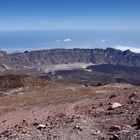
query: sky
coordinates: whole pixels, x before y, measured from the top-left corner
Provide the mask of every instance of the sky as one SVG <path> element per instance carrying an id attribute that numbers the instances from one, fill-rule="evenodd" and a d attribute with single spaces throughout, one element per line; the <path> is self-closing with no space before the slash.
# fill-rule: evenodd
<path id="1" fill-rule="evenodd" d="M 140 7 L 139 9 L 140 4 L 140 0 L 0 0 L 0 30 L 29 30 L 52 29 L 84 29 L 119 30 L 140 30 Z"/>

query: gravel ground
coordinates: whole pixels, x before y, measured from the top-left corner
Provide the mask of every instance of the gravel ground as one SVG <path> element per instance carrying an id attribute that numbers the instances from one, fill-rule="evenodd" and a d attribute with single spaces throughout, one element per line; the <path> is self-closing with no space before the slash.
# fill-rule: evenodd
<path id="1" fill-rule="evenodd" d="M 86 97 L 74 100 L 74 98 L 69 100 L 65 100 L 60 102 L 43 105 L 26 106 L 15 110 L 5 112 L 0 114 L 0 139 L 3 140 L 140 140 L 140 87 L 124 85 L 108 85 L 110 86 L 99 87 L 98 89 L 90 88 L 97 94 L 90 95 Z M 105 90 L 109 88 L 111 90 Z"/>

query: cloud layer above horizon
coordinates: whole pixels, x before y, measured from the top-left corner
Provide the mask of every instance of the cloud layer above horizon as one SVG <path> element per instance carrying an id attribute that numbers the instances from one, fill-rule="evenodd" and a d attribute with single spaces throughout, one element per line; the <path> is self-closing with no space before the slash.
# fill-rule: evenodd
<path id="1" fill-rule="evenodd" d="M 136 53 L 140 53 L 140 48 L 131 47 L 127 46 L 114 46 L 113 48 L 124 51 L 129 50 Z"/>

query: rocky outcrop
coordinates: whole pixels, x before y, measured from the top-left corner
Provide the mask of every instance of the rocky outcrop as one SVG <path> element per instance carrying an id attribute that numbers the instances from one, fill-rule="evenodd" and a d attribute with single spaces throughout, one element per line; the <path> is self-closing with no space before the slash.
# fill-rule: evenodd
<path id="1" fill-rule="evenodd" d="M 115 64 L 131 66 L 140 66 L 140 54 L 132 53 L 132 52 L 128 50 L 126 51 L 122 51 L 110 48 L 106 48 L 108 49 L 55 49 L 49 50 L 35 51 L 22 53 L 14 54 L 10 55 L 11 62 L 12 61 L 17 62 L 17 64 L 24 65 L 36 65 L 47 64 L 45 65 L 52 64 L 73 63 L 76 62 L 91 62 L 97 64 Z"/>
<path id="2" fill-rule="evenodd" d="M 3 75 L 5 76 L 0 76 L 0 96 L 3 95 L 7 95 L 16 93 L 20 93 L 28 90 L 35 89 L 36 89 L 47 86 L 49 87 L 53 87 L 55 85 L 50 82 L 49 81 L 38 78 L 33 77 L 25 75 Z"/>
<path id="3" fill-rule="evenodd" d="M 6 66 L 8 69 L 21 70 L 34 69 L 34 68 L 39 70 L 41 67 L 51 65 L 62 64 L 82 62 L 86 63 L 101 64 L 111 64 L 116 65 L 135 66 L 140 67 L 140 54 L 137 54 L 132 52 L 128 50 L 126 51 L 122 51 L 111 48 L 106 48 L 108 49 L 53 49 L 49 50 L 33 51 L 29 52 L 27 51 L 23 53 L 5 54 L 7 53 L 0 55 L 0 56 L 4 55 L 5 57 L 0 58 L 0 70 L 5 70 L 6 68 L 2 66 Z"/>

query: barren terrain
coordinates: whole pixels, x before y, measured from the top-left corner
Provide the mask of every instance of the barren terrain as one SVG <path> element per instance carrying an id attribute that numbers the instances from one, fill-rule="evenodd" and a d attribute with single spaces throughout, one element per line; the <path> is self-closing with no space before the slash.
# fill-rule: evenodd
<path id="1" fill-rule="evenodd" d="M 0 98 L 0 139 L 3 140 L 86 140 L 84 139 L 91 140 L 140 140 L 140 132 L 139 130 L 140 126 L 139 122 L 140 104 L 140 87 L 127 84 L 110 84 L 105 86 L 93 87 L 85 85 L 63 84 L 47 84 L 42 86 L 36 86 L 39 88 L 34 88 L 22 91 L 14 94 L 6 95 L 2 95 Z"/>
<path id="2" fill-rule="evenodd" d="M 59 70 L 67 70 L 80 69 L 84 69 L 88 67 L 89 66 L 94 65 L 91 63 L 69 63 L 67 64 L 63 64 L 51 65 L 44 67 L 41 68 L 41 71 L 45 72 L 45 73 L 58 71 Z"/>

